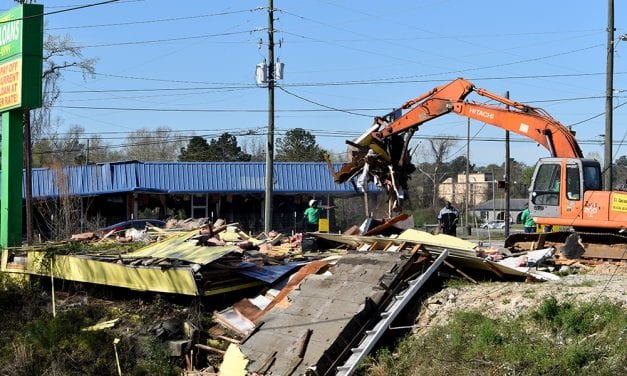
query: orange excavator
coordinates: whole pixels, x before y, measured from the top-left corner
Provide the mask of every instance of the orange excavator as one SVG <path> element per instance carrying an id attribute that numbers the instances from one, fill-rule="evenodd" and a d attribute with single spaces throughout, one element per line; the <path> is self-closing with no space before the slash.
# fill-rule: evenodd
<path id="1" fill-rule="evenodd" d="M 409 146 L 410 139 L 422 124 L 446 114 L 452 113 L 484 122 L 532 139 L 547 149 L 552 157 L 540 159 L 536 166 L 531 183 L 529 208 L 536 224 L 566 226 L 580 233 L 586 233 L 590 242 L 624 243 L 627 248 L 627 192 L 601 190 L 601 167 L 597 160 L 585 159 L 572 131 L 557 121 L 542 109 L 514 101 L 479 88 L 463 78 L 458 78 L 405 103 L 401 108 L 381 117 L 376 117 L 368 131 L 355 140 L 346 142 L 349 146 L 349 162 L 345 163 L 338 172 L 332 170 L 336 183 L 351 181 L 363 187 L 368 181 L 374 181 L 386 189 L 391 203 L 398 207 L 406 191 L 408 178 L 415 168 L 412 164 Z M 472 92 L 505 106 L 482 104 L 465 100 Z M 613 236 L 595 234 L 608 233 Z"/>

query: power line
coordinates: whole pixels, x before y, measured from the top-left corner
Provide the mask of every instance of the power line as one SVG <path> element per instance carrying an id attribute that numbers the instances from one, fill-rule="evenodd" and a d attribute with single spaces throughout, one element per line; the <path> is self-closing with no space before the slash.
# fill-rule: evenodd
<path id="1" fill-rule="evenodd" d="M 322 87 L 364 85 L 410 84 L 417 83 L 441 83 L 447 79 L 423 79 L 405 80 L 393 78 L 384 78 L 382 79 L 354 80 L 345 81 L 285 83 L 281 87 Z M 227 85 L 219 88 L 231 88 L 235 87 L 258 88 L 253 84 L 229 83 L 197 81 L 189 81 L 165 79 L 146 77 L 128 76 L 100 73 L 95 72 L 94 75 L 98 76 L 138 80 L 161 82 L 184 83 L 215 85 Z M 485 77 L 467 78 L 471 81 L 480 81 L 517 80 L 526 79 L 588 77 L 591 76 L 604 76 L 606 72 L 599 72 L 597 73 L 561 74 L 547 75 L 513 76 L 489 77 Z M 195 88 L 165 88 L 143 89 L 122 89 L 100 90 L 82 90 L 64 91 L 64 93 L 106 92 L 142 91 L 175 90 L 198 90 L 211 89 L 207 87 L 199 87 Z M 627 74 L 627 72 L 615 72 L 615 75 L 622 75 Z M 66 71 L 81 73 L 82 72 L 69 69 Z M 432 76 L 436 76 L 440 74 L 432 74 Z"/>
<path id="2" fill-rule="evenodd" d="M 267 130 L 262 126 L 247 128 L 229 128 L 207 129 L 193 129 L 175 130 L 169 129 L 166 133 L 175 135 L 167 137 L 155 133 L 142 135 L 141 138 L 151 138 L 166 139 L 170 138 L 179 139 L 185 139 L 197 136 L 208 138 L 217 137 L 225 133 L 241 137 L 254 136 L 263 136 L 267 135 Z M 339 130 L 328 130 L 308 128 L 300 128 L 306 131 L 317 137 L 332 138 L 347 138 L 360 136 L 363 132 Z M 144 130 L 140 129 L 135 131 L 114 131 L 92 132 L 82 132 L 81 135 L 127 135 L 124 137 L 97 137 L 101 140 L 122 140 L 134 135 Z M 439 140 L 466 141 L 466 137 L 453 135 L 430 135 L 414 134 L 411 140 Z M 483 123 L 482 127 L 476 132 L 470 141 L 485 142 L 493 142 L 504 143 L 505 137 L 478 137 L 478 135 L 485 127 L 487 123 Z M 515 135 L 511 138 L 511 142 L 516 143 L 535 144 L 535 141 Z M 592 145 L 599 144 L 599 141 L 594 139 L 579 139 L 578 143 L 584 145 Z M 66 133 L 58 133 L 42 137 L 45 139 L 51 139 L 56 136 L 71 135 L 75 132 L 68 132 Z M 283 135 L 289 132 L 292 128 L 277 128 L 276 133 Z M 93 139 L 93 137 L 77 137 L 74 139 L 81 140 Z M 182 133 L 194 133 L 199 131 L 202 134 L 180 135 Z M 624 141 L 615 141 L 613 144 L 620 146 Z"/>
<path id="3" fill-rule="evenodd" d="M 0 25 L 1 24 L 34 18 L 45 16 L 73 11 L 107 4 L 120 2 L 120 0 L 107 0 L 109 1 L 104 1 L 96 3 L 87 4 L 81 5 L 66 9 L 55 11 L 49 12 L 45 12 L 41 14 L 37 14 L 25 17 L 17 18 L 6 20 L 0 21 Z"/>
<path id="4" fill-rule="evenodd" d="M 49 28 L 46 30 L 56 30 L 79 29 L 91 28 L 123 26 L 145 24 L 181 21 L 186 20 L 212 17 L 229 15 L 248 12 L 252 12 L 260 10 L 265 8 L 260 7 L 244 10 L 197 15 L 159 19 L 125 22 L 118 23 L 98 24 L 91 25 L 69 26 L 63 27 Z"/>
<path id="5" fill-rule="evenodd" d="M 43 13 L 44 16 L 56 14 L 63 13 L 71 11 L 83 9 L 97 6 L 104 5 L 111 3 L 119 2 L 121 0 L 107 0 L 109 1 L 105 1 L 97 3 L 87 4 L 83 5 L 79 5 L 75 7 L 70 8 L 56 11 L 48 12 Z"/>
<path id="6" fill-rule="evenodd" d="M 194 84 L 217 85 L 227 85 L 226 88 L 238 87 L 257 88 L 255 85 L 251 84 L 232 83 L 216 82 L 199 81 L 177 80 L 134 76 L 99 73 L 95 72 L 94 75 L 98 76 L 136 80 L 147 81 L 164 82 L 177 83 Z M 168 88 L 146 89 L 125 89 L 103 90 L 96 90 L 96 92 L 119 91 L 142 91 L 165 90 L 184 90 L 203 89 L 207 89 L 205 86 L 200 88 Z M 63 91 L 66 93 L 76 93 L 91 92 L 94 90 L 78 90 L 74 91 Z M 67 69 L 68 72 L 83 73 L 80 71 Z M 224 86 L 219 88 L 225 88 Z"/>
<path id="7" fill-rule="evenodd" d="M 78 7 L 83 5 L 85 4 L 73 4 L 71 5 L 46 5 L 45 7 L 49 9 L 52 8 L 71 8 Z M 117 2 L 120 3 L 126 3 L 143 2 L 147 0 L 121 0 Z"/>
<path id="8" fill-rule="evenodd" d="M 596 115 L 578 122 L 576 123 L 571 124 L 568 126 L 574 126 L 587 122 L 591 120 L 599 117 L 605 115 L 605 112 L 603 112 Z M 627 102 L 625 102 L 625 103 L 617 105 L 618 106 L 613 107 L 614 110 L 623 106 L 626 104 L 627 104 Z"/>
<path id="9" fill-rule="evenodd" d="M 50 108 L 80 109 L 118 111 L 140 111 L 163 112 L 214 112 L 221 113 L 226 112 L 255 113 L 266 113 L 268 109 L 207 109 L 197 108 L 193 109 L 169 108 L 129 107 L 112 107 L 80 106 L 67 106 L 55 105 Z M 338 112 L 351 113 L 351 111 L 384 111 L 390 109 L 382 108 L 363 108 L 347 109 L 341 110 L 319 104 L 325 109 L 292 109 L 274 110 L 277 112 L 284 112 L 288 113 L 293 112 Z M 353 115 L 366 116 L 368 115 L 352 113 Z"/>
<path id="10" fill-rule="evenodd" d="M 330 110 L 347 113 L 353 115 L 359 116 L 372 117 L 369 115 L 363 114 L 350 111 L 346 110 L 339 109 L 334 107 L 328 106 L 312 100 L 307 99 L 303 97 L 293 93 L 282 87 L 278 85 L 276 85 L 277 88 L 290 95 L 302 100 Z"/>
<path id="11" fill-rule="evenodd" d="M 147 44 L 166 43 L 187 40 L 201 39 L 217 37 L 222 36 L 227 36 L 245 34 L 250 34 L 264 29 L 252 29 L 248 30 L 233 32 L 201 35 L 184 37 L 173 38 L 169 38 L 153 40 L 134 41 L 111 43 L 91 45 L 85 45 L 79 46 L 76 48 L 84 49 L 89 48 L 110 47 L 117 46 L 134 45 Z"/>
<path id="12" fill-rule="evenodd" d="M 50 108 L 78 109 L 85 110 L 127 111 L 140 112 L 140 111 L 159 112 L 182 112 L 223 113 L 227 112 L 252 113 L 265 113 L 268 109 L 257 109 L 233 108 L 229 109 L 223 108 L 193 108 L 189 109 L 181 108 L 166 108 L 144 107 L 123 107 L 101 106 L 74 106 L 54 105 Z M 371 117 L 375 115 L 357 113 L 354 111 L 376 111 L 379 113 L 383 111 L 389 111 L 391 107 L 369 108 L 354 108 L 342 109 L 325 105 L 320 103 L 300 96 L 290 92 L 289 94 L 310 103 L 320 106 L 320 109 L 277 109 L 276 112 L 293 113 L 340 112 L 363 117 Z M 577 125 L 603 115 L 602 113 L 577 123 L 570 124 L 570 126 Z M 627 104 L 626 102 L 615 107 L 615 109 Z M 580 97 L 575 100 L 580 100 Z"/>

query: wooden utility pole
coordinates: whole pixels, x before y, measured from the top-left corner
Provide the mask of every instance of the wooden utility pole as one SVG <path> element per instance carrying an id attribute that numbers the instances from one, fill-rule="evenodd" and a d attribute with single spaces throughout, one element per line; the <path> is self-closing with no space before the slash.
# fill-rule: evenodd
<path id="1" fill-rule="evenodd" d="M 604 150 L 604 167 L 603 172 L 604 190 L 612 190 L 612 162 L 613 122 L 613 66 L 614 44 L 614 0 L 608 0 L 608 21 L 607 58 L 606 81 L 605 135 L 604 139 L 605 143 Z"/>
<path id="2" fill-rule="evenodd" d="M 510 132 L 505 130 L 505 155 L 504 176 L 505 184 L 504 188 L 505 204 L 505 212 L 504 219 L 505 223 L 504 234 L 507 237 L 510 233 L 510 168 Z M 505 97 L 509 99 L 509 91 L 506 91 Z"/>
<path id="3" fill-rule="evenodd" d="M 272 229 L 272 220 L 273 170 L 274 148 L 274 82 L 275 74 L 274 69 L 275 65 L 274 60 L 274 44 L 273 13 L 273 0 L 269 0 L 268 11 L 268 133 L 267 138 L 266 161 L 265 201 L 264 206 L 264 230 L 267 235 Z"/>
<path id="4" fill-rule="evenodd" d="M 469 174 L 470 164 L 469 159 L 470 161 L 470 118 L 467 118 L 467 136 L 466 165 L 465 178 L 466 182 L 465 185 L 465 226 L 467 230 L 467 235 L 472 235 L 472 231 L 471 226 L 469 222 L 469 211 L 470 189 Z"/>

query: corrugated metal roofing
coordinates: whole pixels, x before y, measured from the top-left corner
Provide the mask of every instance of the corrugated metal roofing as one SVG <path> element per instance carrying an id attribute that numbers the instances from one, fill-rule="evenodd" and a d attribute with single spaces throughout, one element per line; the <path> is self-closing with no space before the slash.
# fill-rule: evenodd
<path id="1" fill-rule="evenodd" d="M 218 259 L 231 252 L 236 252 L 240 250 L 237 246 L 215 246 L 209 247 L 197 245 L 197 241 L 189 240 L 193 237 L 198 235 L 198 231 L 191 231 L 178 235 L 174 235 L 162 241 L 148 245 L 132 252 L 120 255 L 121 258 L 152 258 L 154 259 L 165 258 L 173 260 L 178 260 L 205 265 Z"/>
<path id="2" fill-rule="evenodd" d="M 129 192 L 198 193 L 263 193 L 265 189 L 265 162 L 134 162 L 127 162 L 67 167 L 60 169 L 33 169 L 32 190 L 34 198 L 50 198 L 65 195 L 85 196 Z M 335 183 L 326 163 L 310 162 L 299 163 L 289 162 L 275 162 L 274 167 L 274 193 L 284 194 L 305 192 L 309 193 L 350 194 L 355 192 L 351 183 L 337 184 Z M 334 164 L 334 169 L 339 170 L 341 164 Z M 370 190 L 377 190 L 373 185 Z"/>

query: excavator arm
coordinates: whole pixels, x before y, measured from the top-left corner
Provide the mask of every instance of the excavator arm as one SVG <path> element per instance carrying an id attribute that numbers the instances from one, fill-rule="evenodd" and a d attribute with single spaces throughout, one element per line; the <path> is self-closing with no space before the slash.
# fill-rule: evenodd
<path id="1" fill-rule="evenodd" d="M 422 124 L 446 114 L 452 113 L 484 122 L 532 139 L 549 150 L 551 156 L 582 158 L 582 152 L 570 130 L 561 124 L 542 109 L 516 102 L 483 89 L 478 89 L 470 82 L 462 78 L 458 78 L 445 85 L 439 86 L 424 94 L 403 104 L 399 109 L 381 117 L 376 117 L 373 124 L 367 132 L 354 141 L 346 141 L 349 146 L 349 162 L 345 163 L 338 172 L 332 170 L 336 183 L 342 183 L 351 180 L 360 174 L 359 185 L 372 178 L 384 186 L 397 202 L 403 195 L 409 176 L 416 168 L 411 164 L 408 144 L 413 134 Z M 466 97 L 473 92 L 507 106 L 500 107 L 467 101 Z"/>

